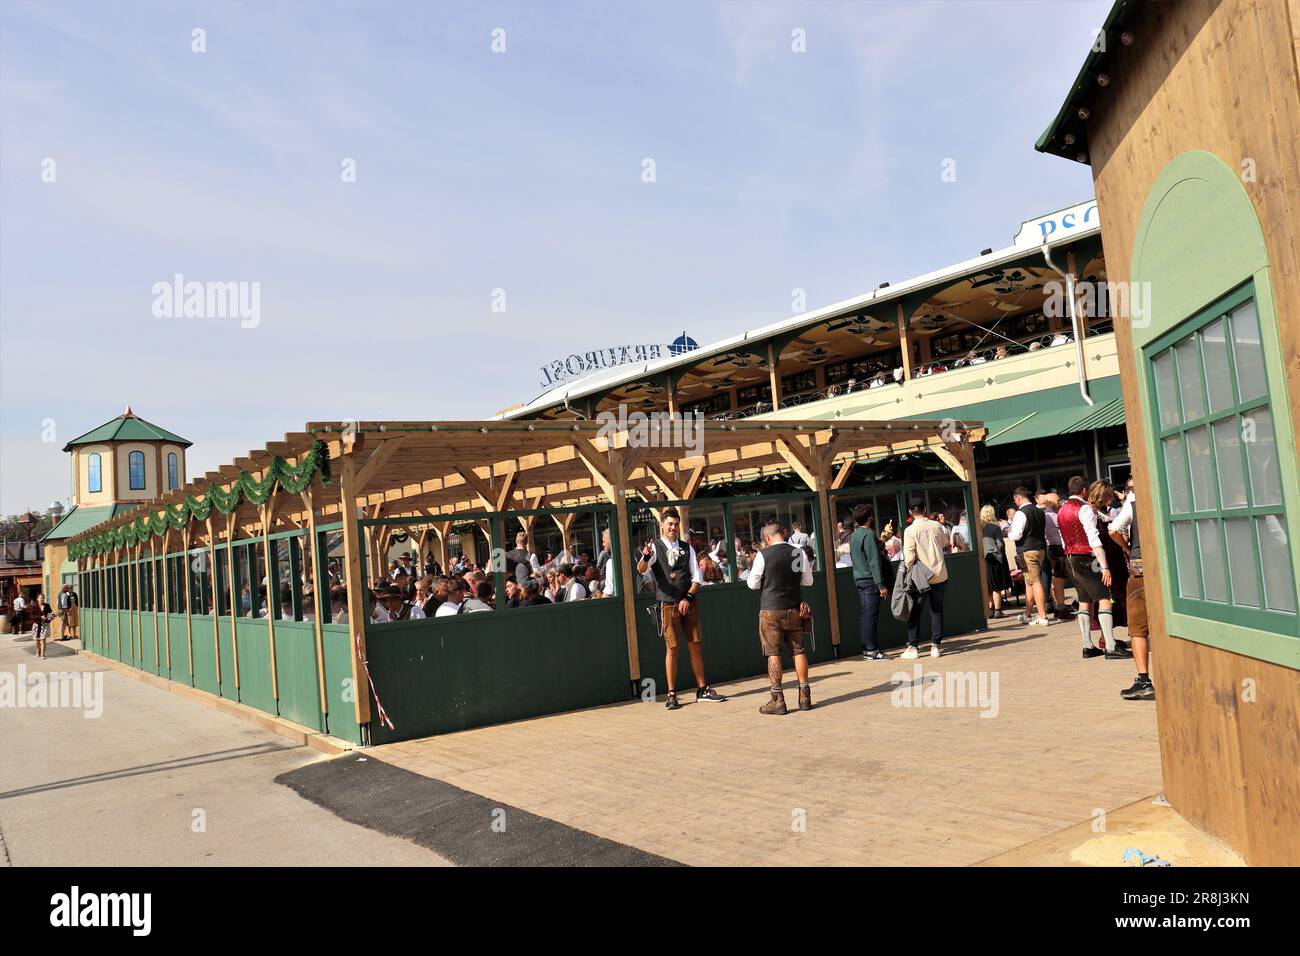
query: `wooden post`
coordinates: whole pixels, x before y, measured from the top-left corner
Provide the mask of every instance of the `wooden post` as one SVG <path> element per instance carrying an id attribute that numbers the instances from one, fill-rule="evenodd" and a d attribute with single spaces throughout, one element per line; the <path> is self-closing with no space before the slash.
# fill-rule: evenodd
<path id="1" fill-rule="evenodd" d="M 611 546 L 618 545 L 618 579 L 615 584 L 619 592 L 618 596 L 623 602 L 630 682 L 634 685 L 641 680 L 635 599 L 636 590 L 631 559 L 632 540 L 631 540 L 625 486 L 627 476 L 622 450 L 611 452 L 613 477 L 612 497 L 615 508 L 616 534 L 611 536 Z"/>
<path id="2" fill-rule="evenodd" d="M 155 543 L 157 539 L 153 534 L 150 538 L 150 584 L 155 643 L 155 667 L 160 666 L 162 659 L 159 636 L 159 595 L 158 591 L 159 583 L 157 573 L 158 563 Z"/>
<path id="3" fill-rule="evenodd" d="M 832 645 L 837 647 L 841 644 L 836 577 L 837 539 L 834 535 L 834 517 L 828 489 L 830 476 L 824 471 L 817 475 L 816 489 L 821 520 L 823 539 L 826 543 L 823 547 L 823 563 L 826 580 Z"/>
<path id="4" fill-rule="evenodd" d="M 324 663 L 323 632 L 323 617 L 329 610 L 328 598 L 319 586 L 321 582 L 321 574 L 315 573 L 311 579 L 311 588 L 316 601 L 313 611 L 319 693 L 322 715 L 328 715 L 328 699 Z M 300 494 L 307 512 L 308 546 L 307 550 L 312 553 L 312 568 L 318 569 L 319 561 L 316 551 L 318 544 L 318 537 L 316 529 L 316 512 L 312 487 L 309 487 Z M 421 539 L 421 551 L 423 546 L 423 533 Z"/>
<path id="5" fill-rule="evenodd" d="M 170 598 L 169 575 L 169 562 L 167 558 L 167 551 L 170 538 L 170 528 L 166 528 L 163 534 L 161 542 L 163 579 L 162 603 L 164 608 L 163 625 L 163 637 L 166 648 L 166 655 L 168 674 L 170 679 L 172 666 L 170 643 L 170 618 L 171 608 L 169 602 Z"/>
<path id="6" fill-rule="evenodd" d="M 911 344 L 903 305 L 900 301 L 896 303 L 899 334 L 900 334 L 900 351 L 902 360 L 903 380 L 905 384 L 910 384 L 913 376 Z"/>
<path id="7" fill-rule="evenodd" d="M 240 685 L 238 634 L 238 613 L 240 606 L 236 577 L 234 570 L 234 551 L 233 546 L 237 508 L 226 516 L 227 570 L 232 632 L 232 665 L 234 672 L 234 685 L 237 691 Z M 253 592 L 250 583 L 250 600 Z"/>
<path id="8" fill-rule="evenodd" d="M 437 532 L 439 563 L 442 569 L 444 576 L 447 572 L 448 564 L 448 553 L 447 538 L 450 533 L 451 521 L 445 521 L 440 523 L 436 526 Z"/>
<path id="9" fill-rule="evenodd" d="M 140 626 L 139 617 L 138 583 L 139 563 L 137 557 L 140 548 L 138 544 L 128 549 L 127 554 L 128 578 L 128 600 L 131 606 L 129 610 L 129 632 L 132 655 L 132 663 L 134 667 L 143 652 L 137 653 L 137 632 Z"/>
<path id="10" fill-rule="evenodd" d="M 769 342 L 768 347 L 769 371 L 772 411 L 779 409 L 781 397 L 780 390 L 780 380 L 777 371 L 777 357 L 775 351 L 774 344 Z"/>
<path id="11" fill-rule="evenodd" d="M 340 510 L 343 527 L 344 556 L 347 579 L 347 595 L 349 628 L 354 645 L 350 652 L 354 699 L 354 715 L 359 726 L 370 722 L 369 687 L 361 664 L 365 660 L 366 630 L 368 607 L 364 592 L 361 556 L 362 542 L 358 523 L 355 487 L 357 475 L 351 449 L 343 456 L 340 479 Z M 359 435 L 357 448 L 363 437 Z"/>
<path id="12" fill-rule="evenodd" d="M 212 604 L 209 610 L 213 623 L 214 650 L 216 681 L 219 693 L 222 680 L 219 639 L 219 604 L 216 586 L 216 567 L 215 540 L 211 510 L 205 522 L 208 537 L 209 575 L 210 587 L 209 591 Z"/>
<path id="13" fill-rule="evenodd" d="M 273 696 L 278 702 L 278 672 L 275 648 L 274 632 L 278 600 L 278 568 L 275 564 L 270 542 L 270 532 L 274 517 L 275 498 L 277 492 L 273 490 L 265 503 L 260 510 L 262 521 L 262 535 L 265 558 L 267 584 L 268 630 L 268 646 Z"/>
<path id="14" fill-rule="evenodd" d="M 183 560 L 182 564 L 184 571 L 182 579 L 178 586 L 178 593 L 183 593 L 186 619 L 186 629 L 189 670 L 191 685 L 194 686 L 193 647 L 192 620 L 192 602 L 188 590 L 189 576 L 188 572 L 189 564 L 189 554 L 191 539 L 191 523 L 187 520 L 182 536 Z"/>
<path id="15" fill-rule="evenodd" d="M 821 543 L 821 562 L 826 581 L 832 645 L 838 647 L 841 642 L 835 569 L 838 542 L 834 534 L 834 525 L 829 492 L 832 479 L 830 472 L 836 450 L 833 443 L 819 450 L 811 444 L 806 448 L 795 438 L 778 438 L 774 443 L 774 448 L 817 496 L 819 518 L 818 539 Z"/>
<path id="16" fill-rule="evenodd" d="M 954 472 L 960 480 L 967 483 L 971 502 L 967 517 L 967 524 L 973 551 L 975 541 L 980 540 L 974 533 L 977 525 L 980 503 L 976 474 L 973 448 L 969 441 L 969 436 L 964 436 L 964 441 L 947 443 L 930 449 Z M 981 595 L 981 603 L 986 619 L 990 613 L 987 571 L 987 565 L 983 558 L 982 549 L 977 552 L 978 560 L 977 564 Z"/>

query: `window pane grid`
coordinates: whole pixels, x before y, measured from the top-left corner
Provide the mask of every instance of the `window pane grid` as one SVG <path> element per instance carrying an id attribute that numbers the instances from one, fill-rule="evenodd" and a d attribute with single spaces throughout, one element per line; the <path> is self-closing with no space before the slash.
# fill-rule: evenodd
<path id="1" fill-rule="evenodd" d="M 1240 293 L 1231 306 L 1203 314 L 1196 327 L 1179 338 L 1167 337 L 1148 361 L 1149 393 L 1155 400 L 1152 417 L 1157 453 L 1157 469 L 1164 492 L 1173 551 L 1174 590 L 1177 599 L 1222 608 L 1221 615 L 1234 608 L 1259 616 L 1266 611 L 1294 613 L 1296 601 L 1285 510 L 1278 488 L 1282 479 L 1278 459 L 1283 452 L 1272 424 L 1272 398 L 1266 382 L 1261 339 L 1253 299 L 1241 300 Z"/>

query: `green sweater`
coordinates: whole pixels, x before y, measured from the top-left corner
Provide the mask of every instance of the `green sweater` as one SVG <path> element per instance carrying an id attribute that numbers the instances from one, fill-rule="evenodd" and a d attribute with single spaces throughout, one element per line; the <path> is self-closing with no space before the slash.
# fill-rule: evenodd
<path id="1" fill-rule="evenodd" d="M 879 539 L 872 529 L 860 526 L 852 533 L 850 541 L 850 552 L 854 577 L 855 581 L 870 581 L 879 587 L 891 586 L 884 571 L 885 559 L 882 554 L 882 548 Z"/>

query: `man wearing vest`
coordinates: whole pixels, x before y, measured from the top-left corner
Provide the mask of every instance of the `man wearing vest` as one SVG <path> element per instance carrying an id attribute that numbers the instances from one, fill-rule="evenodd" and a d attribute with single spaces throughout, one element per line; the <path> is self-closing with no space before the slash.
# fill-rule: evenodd
<path id="1" fill-rule="evenodd" d="M 666 645 L 665 667 L 668 686 L 667 709 L 674 710 L 681 706 L 675 690 L 678 645 L 683 638 L 688 644 L 692 668 L 697 683 L 696 701 L 721 702 L 727 699 L 712 690 L 705 681 L 696 596 L 703 582 L 694 550 L 679 539 L 680 515 L 674 507 L 663 509 L 661 521 L 661 537 L 646 545 L 637 567 L 639 574 L 652 574 L 660 615 L 660 626 Z"/>
<path id="2" fill-rule="evenodd" d="M 859 504 L 852 509 L 852 517 L 856 527 L 850 539 L 850 553 L 855 584 L 859 595 L 860 613 L 860 630 L 863 647 L 862 658 L 868 661 L 888 660 L 887 656 L 878 648 L 876 638 L 880 604 L 888 597 L 891 566 L 883 544 L 874 529 L 874 512 L 871 505 Z"/>
<path id="3" fill-rule="evenodd" d="M 1017 509 L 1012 521 L 1008 536 L 1016 545 L 1018 554 L 1023 560 L 1027 607 L 1036 609 L 1037 616 L 1030 622 L 1035 626 L 1044 626 L 1052 624 L 1046 613 L 1046 597 L 1042 582 L 1042 573 L 1046 560 L 1047 551 L 1046 532 L 1046 518 L 1027 488 L 1022 486 L 1015 489 L 1013 496 Z"/>
<path id="4" fill-rule="evenodd" d="M 1137 679 L 1133 685 L 1121 691 L 1121 697 L 1130 700 L 1155 700 L 1155 691 L 1148 669 L 1149 643 L 1149 627 L 1146 608 L 1142 556 L 1136 510 L 1135 491 L 1130 477 L 1127 496 L 1119 515 L 1111 525 L 1110 536 L 1127 549 L 1129 575 L 1127 585 L 1127 625 L 1131 652 L 1137 668 Z M 1123 537 L 1126 531 L 1128 536 L 1126 542 Z"/>
<path id="5" fill-rule="evenodd" d="M 1085 659 L 1105 655 L 1111 659 L 1126 658 L 1131 655 L 1118 649 L 1113 634 L 1111 574 L 1097 524 L 1096 511 L 1083 496 L 1088 483 L 1081 476 L 1073 476 L 1068 483 L 1070 497 L 1058 511 L 1058 524 L 1065 546 L 1069 575 L 1075 587 L 1079 602 L 1078 620 L 1083 642 L 1082 655 Z M 1095 612 L 1108 648 L 1104 651 L 1093 644 L 1091 633 L 1091 620 Z"/>
<path id="6" fill-rule="evenodd" d="M 782 685 L 782 649 L 788 648 L 793 660 L 799 686 L 799 710 L 812 710 L 811 692 L 808 680 L 808 662 L 804 647 L 805 615 L 809 614 L 808 605 L 801 600 L 801 588 L 813 586 L 812 567 L 803 550 L 785 541 L 784 530 L 776 517 L 768 519 L 763 531 L 765 547 L 755 556 L 746 584 L 751 590 L 760 590 L 759 635 L 763 652 L 766 657 L 771 688 L 771 700 L 759 707 L 760 713 L 771 715 L 784 715 L 788 712 Z"/>
<path id="7" fill-rule="evenodd" d="M 536 555 L 530 552 L 527 547 L 527 532 L 517 532 L 515 540 L 515 548 L 505 553 L 506 576 L 513 579 L 518 583 L 525 581 L 532 573 L 536 573 L 540 568 Z"/>

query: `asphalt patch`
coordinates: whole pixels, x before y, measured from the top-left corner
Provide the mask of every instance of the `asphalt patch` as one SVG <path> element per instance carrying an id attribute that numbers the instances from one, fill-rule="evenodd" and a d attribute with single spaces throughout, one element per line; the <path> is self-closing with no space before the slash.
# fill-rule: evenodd
<path id="1" fill-rule="evenodd" d="M 684 864 L 494 801 L 439 780 L 428 778 L 378 760 L 353 753 L 313 763 L 279 775 L 276 781 L 345 820 L 393 836 L 408 839 L 461 866 L 679 866 Z"/>

